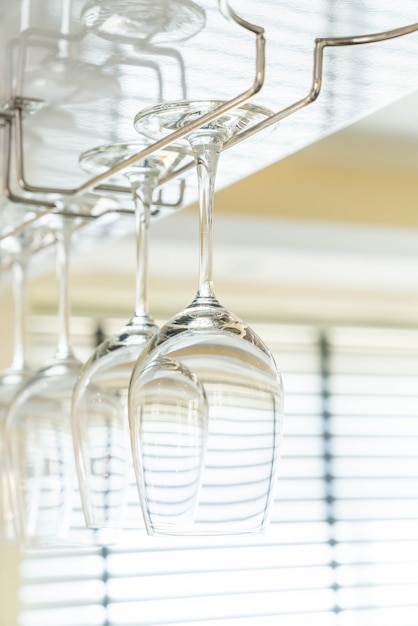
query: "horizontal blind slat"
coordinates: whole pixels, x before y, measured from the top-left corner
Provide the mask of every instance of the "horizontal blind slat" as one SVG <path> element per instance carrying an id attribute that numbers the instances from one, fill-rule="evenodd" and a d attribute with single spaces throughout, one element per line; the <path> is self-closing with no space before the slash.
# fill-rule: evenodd
<path id="1" fill-rule="evenodd" d="M 167 600 L 163 603 L 157 600 L 144 600 L 134 603 L 112 604 L 109 608 L 109 614 L 110 622 L 123 626 L 132 622 L 129 616 L 135 614 L 137 626 L 149 626 L 157 624 L 175 624 L 180 621 L 201 619 L 202 623 L 208 620 L 223 619 L 229 616 L 233 617 L 251 615 L 256 619 L 260 616 L 274 614 L 278 616 L 298 611 L 298 601 L 301 596 L 299 592 L 278 592 L 254 594 L 219 595 L 215 598 L 202 596 L 194 598 L 188 598 L 187 603 L 183 598 Z M 322 611 L 331 610 L 334 605 L 334 593 L 330 590 L 305 590 L 303 594 L 304 602 L 304 610 L 309 611 Z"/>
<path id="2" fill-rule="evenodd" d="M 124 533 L 120 545 L 108 547 L 106 560 L 99 552 L 84 556 L 33 556 L 24 561 L 22 597 L 27 589 L 20 626 L 126 626 L 187 626 L 276 626 L 278 622 L 290 626 L 410 626 L 418 625 L 418 594 L 414 596 L 418 563 L 418 455 L 414 455 L 415 437 L 418 443 L 418 332 L 377 329 L 334 328 L 327 331 L 328 360 L 321 365 L 319 333 L 314 327 L 264 325 L 260 333 L 273 348 L 284 376 L 286 417 L 284 445 L 270 529 L 264 538 L 148 538 L 143 530 Z M 36 594 L 37 583 L 48 587 L 55 574 L 55 609 L 43 610 L 45 591 Z M 73 606 L 79 580 L 80 586 L 92 581 L 80 594 L 84 607 Z M 320 369 L 328 365 L 330 376 L 323 380 Z M 55 558 L 64 563 L 63 572 L 53 563 Z M 101 595 L 108 606 L 106 610 L 99 606 Z M 86 567 L 80 572 L 80 562 L 85 558 Z M 68 612 L 58 607 L 68 602 Z"/>

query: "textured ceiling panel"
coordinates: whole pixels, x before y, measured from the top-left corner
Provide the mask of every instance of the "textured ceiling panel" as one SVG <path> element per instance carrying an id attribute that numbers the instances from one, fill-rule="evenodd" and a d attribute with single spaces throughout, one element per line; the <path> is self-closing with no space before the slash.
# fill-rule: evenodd
<path id="1" fill-rule="evenodd" d="M 0 9 L 1 73 L 0 94 L 4 102 L 12 95 L 41 99 L 41 106 L 24 120 L 25 169 L 27 181 L 34 185 L 73 187 L 87 180 L 78 163 L 80 153 L 101 144 L 136 140 L 138 136 L 133 127 L 133 118 L 138 111 L 162 101 L 196 98 L 228 99 L 244 91 L 252 84 L 254 72 L 255 37 L 221 15 L 216 0 L 197 0 L 198 9 L 205 14 L 205 28 L 186 41 L 159 43 L 159 34 L 145 41 L 142 33 L 124 38 L 118 34 L 105 39 L 89 29 L 82 18 L 87 3 L 80 0 L 2 0 Z M 386 105 L 416 90 L 415 80 L 418 57 L 418 32 L 382 43 L 325 49 L 322 92 L 316 102 L 282 121 L 274 132 L 265 131 L 260 137 L 239 144 L 222 155 L 218 177 L 219 188 L 231 184 Z M 401 8 L 387 0 L 370 0 L 346 2 L 342 0 L 231 0 L 231 7 L 243 17 L 264 28 L 267 42 L 266 76 L 264 86 L 254 101 L 278 112 L 307 95 L 311 87 L 314 41 L 316 37 L 352 36 L 378 32 L 415 23 L 418 14 L 415 0 L 403 0 Z M 180 4 L 180 0 L 138 1 L 138 5 L 152 7 L 163 4 L 167 10 Z M 185 205 L 196 198 L 195 179 L 191 175 L 186 186 Z M 175 198 L 178 190 L 175 185 L 165 198 Z M 115 11 L 126 3 L 115 0 Z M 103 5 L 104 0 L 99 0 L 92 13 Z"/>
<path id="2" fill-rule="evenodd" d="M 226 98 L 234 96 L 249 87 L 253 80 L 255 46 L 253 36 L 222 16 L 215 1 L 199 1 L 198 5 L 206 12 L 206 26 L 197 35 L 183 42 L 168 45 L 135 43 L 131 37 L 127 42 L 116 35 L 113 40 L 104 39 L 86 29 L 81 19 L 84 2 L 60 3 L 55 0 L 3 0 L 1 17 L 3 75 L 14 74 L 13 89 L 18 95 L 41 98 L 45 105 L 27 120 L 28 177 L 67 184 L 84 179 L 77 165 L 79 153 L 100 143 L 136 139 L 132 121 L 137 112 L 158 102 L 190 98 Z M 418 54 L 418 33 L 400 39 L 372 45 L 330 49 L 325 52 L 323 90 L 318 101 L 284 122 L 274 136 L 264 136 L 259 143 L 236 147 L 229 159 L 228 173 L 219 176 L 227 182 L 235 180 L 286 155 L 415 89 L 415 73 Z M 266 82 L 256 101 L 277 111 L 306 95 L 311 84 L 313 44 L 315 37 L 355 35 L 395 28 L 414 22 L 417 18 L 416 3 L 412 0 L 402 2 L 402 8 L 381 0 L 368 0 L 347 3 L 340 0 L 241 0 L 233 7 L 244 17 L 265 28 L 267 43 Z M 14 47 L 14 69 L 10 70 L 10 42 L 23 26 L 20 41 L 27 40 L 26 53 L 20 77 L 16 61 L 19 42 Z M 71 44 L 59 39 L 59 34 L 64 28 L 76 38 Z M 4 99 L 9 95 L 7 81 L 3 80 L 1 90 Z M 71 19 L 61 22 L 67 9 Z"/>

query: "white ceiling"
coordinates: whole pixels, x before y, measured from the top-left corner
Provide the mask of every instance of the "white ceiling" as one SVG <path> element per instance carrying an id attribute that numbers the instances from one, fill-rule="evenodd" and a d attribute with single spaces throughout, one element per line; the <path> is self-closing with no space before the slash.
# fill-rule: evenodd
<path id="1" fill-rule="evenodd" d="M 85 29 L 80 17 L 86 0 L 2 0 L 0 11 L 2 81 L 0 85 L 0 97 L 7 98 L 11 93 L 43 99 L 45 106 L 25 121 L 27 179 L 34 185 L 73 186 L 87 179 L 77 164 L 80 153 L 99 144 L 137 138 L 132 121 L 137 112 L 158 102 L 190 98 L 230 98 L 247 89 L 253 82 L 255 37 L 222 17 L 214 0 L 197 0 L 206 15 L 206 27 L 195 36 L 168 49 L 157 45 L 137 46 L 118 40 L 103 39 Z M 405 37 L 371 45 L 330 48 L 325 51 L 323 87 L 319 99 L 306 109 L 284 120 L 276 133 L 264 133 L 260 140 L 243 143 L 224 154 L 218 178 L 220 187 L 230 184 L 373 112 L 415 90 L 416 60 L 418 56 L 418 32 Z M 388 0 L 358 0 L 348 3 L 343 0 L 235 0 L 231 4 L 239 14 L 265 28 L 267 47 L 265 84 L 256 101 L 277 112 L 306 96 L 312 82 L 313 44 L 316 37 L 366 34 L 403 26 L 416 21 L 416 1 L 403 0 L 401 8 Z M 9 43 L 16 38 L 20 43 L 25 36 L 28 43 L 26 60 L 20 68 L 10 62 Z M 77 40 L 68 48 L 58 39 L 66 6 L 69 11 L 66 28 Z M 385 131 L 404 130 L 406 117 L 401 120 L 385 117 Z M 49 72 L 57 55 L 65 56 L 59 72 Z M 189 184 L 187 199 L 195 197 L 195 185 Z M 184 83 L 182 89 L 180 56 L 184 63 Z M 7 78 L 11 73 L 14 78 L 11 90 Z M 75 96 L 69 86 L 73 82 L 76 87 Z M 61 68 L 71 68 L 67 76 Z M 158 71 L 162 81 L 158 90 Z"/>

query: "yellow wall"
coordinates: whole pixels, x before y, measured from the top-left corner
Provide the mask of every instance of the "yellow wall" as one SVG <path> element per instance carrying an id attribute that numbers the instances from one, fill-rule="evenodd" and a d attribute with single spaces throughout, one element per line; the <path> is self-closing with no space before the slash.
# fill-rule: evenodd
<path id="1" fill-rule="evenodd" d="M 18 595 L 17 591 L 19 584 L 19 567 L 20 555 L 17 547 L 12 545 L 0 544 L 0 622 L 1 626 L 16 626 L 17 622 L 18 608 Z"/>
<path id="2" fill-rule="evenodd" d="M 418 228 L 418 143 L 415 138 L 383 136 L 377 134 L 361 132 L 354 127 L 335 134 L 309 147 L 218 193 L 216 202 L 217 210 L 245 215 L 257 215 L 295 219 L 325 221 L 353 224 L 395 226 Z"/>
<path id="3" fill-rule="evenodd" d="M 19 551 L 16 546 L 4 544 L 0 543 L 0 626 L 13 626 L 17 625 L 18 604 L 19 566 L 20 556 Z M 2 369 L 10 363 L 10 358 L 12 351 L 12 317 L 13 313 L 11 305 L 10 290 L 0 296 L 0 344 L 2 348 L 0 351 L 0 368 Z"/>

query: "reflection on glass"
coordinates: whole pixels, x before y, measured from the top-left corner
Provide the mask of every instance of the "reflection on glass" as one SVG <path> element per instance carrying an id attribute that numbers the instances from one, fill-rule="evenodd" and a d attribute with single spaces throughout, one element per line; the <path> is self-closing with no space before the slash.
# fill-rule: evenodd
<path id="1" fill-rule="evenodd" d="M 143 527 L 143 520 L 138 500 L 130 446 L 127 411 L 127 398 L 129 382 L 134 364 L 146 343 L 156 333 L 157 327 L 149 314 L 147 297 L 148 251 L 148 235 L 153 191 L 161 177 L 177 167 L 188 153 L 186 149 L 173 147 L 129 166 L 121 176 L 127 177 L 130 183 L 135 204 L 136 236 L 136 293 L 133 317 L 117 332 L 100 344 L 83 367 L 73 395 L 72 415 L 74 442 L 80 487 L 87 526 L 93 528 Z M 116 144 L 101 146 L 85 153 L 80 157 L 81 167 L 92 174 L 98 174 L 141 151 L 147 144 Z"/>
<path id="2" fill-rule="evenodd" d="M 89 0 L 85 5 L 82 11 L 81 18 L 86 27 L 100 37 L 118 40 L 130 40 L 134 42 L 151 42 L 155 44 L 166 44 L 186 40 L 197 34 L 203 27 L 205 23 L 205 11 L 199 6 L 190 0 Z"/>
<path id="3" fill-rule="evenodd" d="M 69 531 L 74 502 L 75 470 L 70 421 L 70 407 L 71 393 L 81 365 L 72 352 L 69 340 L 68 271 L 68 255 L 73 220 L 55 216 L 49 226 L 55 230 L 57 250 L 57 271 L 59 282 L 59 327 L 58 340 L 54 359 L 26 382 L 12 402 L 6 416 L 5 431 L 6 458 L 12 505 L 15 516 L 15 531 L 20 542 L 26 546 L 54 545 L 65 540 Z"/>
<path id="4" fill-rule="evenodd" d="M 224 142 L 240 130 L 265 118 L 270 112 L 261 108 L 248 105 L 227 113 L 204 127 L 189 134 L 188 139 L 196 160 L 200 192 L 200 264 L 198 289 L 194 301 L 163 326 L 145 348 L 134 369 L 129 394 L 129 415 L 135 467 L 145 514 L 147 529 L 150 534 L 241 534 L 262 532 L 266 528 L 277 475 L 283 417 L 283 398 L 282 381 L 270 351 L 250 327 L 221 305 L 215 297 L 212 280 L 212 248 L 213 194 L 217 161 Z M 177 399 L 169 385 L 161 385 L 157 392 L 145 393 L 150 374 L 155 378 L 166 359 L 172 359 L 191 372 L 204 390 L 209 405 L 207 447 L 198 504 L 194 521 L 186 520 L 184 524 L 171 525 L 161 513 L 163 493 L 167 498 L 166 507 L 171 499 L 179 499 L 183 494 L 176 473 L 164 470 L 173 459 L 167 453 L 167 440 L 176 451 L 177 439 L 169 428 L 164 428 L 168 409 L 179 413 L 178 421 L 187 421 L 187 411 L 177 407 Z M 138 131 L 157 139 L 218 106 L 217 102 L 182 102 L 162 105 L 138 114 L 135 123 Z M 166 489 L 156 489 L 158 470 L 164 479 Z M 155 438 L 150 446 L 148 435 L 155 432 Z"/>

